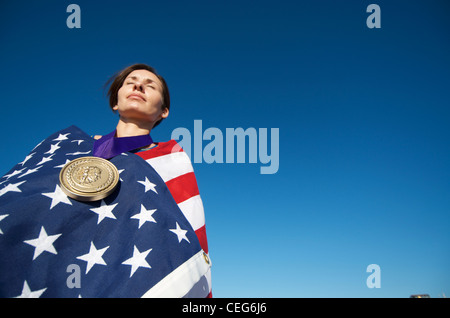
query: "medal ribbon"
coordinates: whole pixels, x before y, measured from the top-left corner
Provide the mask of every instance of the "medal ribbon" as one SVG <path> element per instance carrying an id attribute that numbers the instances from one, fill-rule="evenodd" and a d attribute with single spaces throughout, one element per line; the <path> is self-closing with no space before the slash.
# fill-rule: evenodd
<path id="1" fill-rule="evenodd" d="M 102 137 L 94 142 L 93 149 L 93 156 L 100 157 L 105 159 L 109 159 L 114 157 L 124 152 L 132 151 L 152 144 L 153 141 L 150 135 L 145 135 L 126 137 L 115 137 L 116 131 L 116 130 Z"/>

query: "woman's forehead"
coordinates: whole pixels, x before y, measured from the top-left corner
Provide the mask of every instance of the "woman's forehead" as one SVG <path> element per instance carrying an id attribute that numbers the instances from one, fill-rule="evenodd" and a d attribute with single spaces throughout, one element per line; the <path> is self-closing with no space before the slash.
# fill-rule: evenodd
<path id="1" fill-rule="evenodd" d="M 128 78 L 132 78 L 132 77 L 143 80 L 149 80 L 155 82 L 160 82 L 159 78 L 153 73 L 147 70 L 134 70 L 126 77 Z"/>

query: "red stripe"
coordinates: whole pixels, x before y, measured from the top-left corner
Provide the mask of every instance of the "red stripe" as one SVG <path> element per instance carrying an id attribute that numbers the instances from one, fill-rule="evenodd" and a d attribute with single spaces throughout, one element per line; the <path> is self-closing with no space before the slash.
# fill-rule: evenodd
<path id="1" fill-rule="evenodd" d="M 194 196 L 199 195 L 199 192 L 194 172 L 189 173 L 185 174 L 172 179 L 166 182 L 168 188 L 176 202 L 178 204 Z"/>
<path id="2" fill-rule="evenodd" d="M 179 152 L 183 151 L 181 147 L 179 145 L 175 140 L 171 140 L 167 142 L 162 142 L 158 143 L 158 146 L 151 149 L 145 151 L 137 152 L 136 154 L 143 158 L 145 160 L 161 156 L 172 153 Z"/>
<path id="3" fill-rule="evenodd" d="M 201 247 L 205 253 L 208 253 L 208 245 L 207 241 L 206 230 L 205 225 L 195 231 L 196 234 L 199 240 Z"/>

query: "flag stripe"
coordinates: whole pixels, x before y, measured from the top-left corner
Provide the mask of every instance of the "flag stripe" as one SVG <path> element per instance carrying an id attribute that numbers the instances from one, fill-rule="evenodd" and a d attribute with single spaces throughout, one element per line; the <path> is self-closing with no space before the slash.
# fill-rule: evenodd
<path id="1" fill-rule="evenodd" d="M 200 251 L 165 277 L 142 296 L 144 298 L 169 298 L 182 297 L 191 291 L 193 285 L 199 281 L 203 277 L 205 272 L 210 273 L 211 264 L 206 262 L 203 251 Z M 197 295 L 203 297 L 207 297 L 211 291 L 209 287 L 207 290 L 199 290 L 198 292 L 204 295 Z M 210 276 L 210 274 L 204 276 Z M 210 282 L 208 285 L 211 286 Z"/>
<path id="2" fill-rule="evenodd" d="M 199 195 L 198 195 L 182 202 L 178 205 L 185 216 L 191 225 L 193 227 L 194 231 L 205 225 L 205 220 L 203 206 L 202 201 Z"/>
<path id="3" fill-rule="evenodd" d="M 172 153 L 165 155 L 148 159 L 146 161 L 157 170 L 164 182 L 166 182 L 181 175 L 188 173 L 193 172 L 193 168 L 188 157 L 186 153 L 182 152 L 178 152 L 176 153 Z M 141 153 L 136 153 L 139 155 Z"/>
<path id="4" fill-rule="evenodd" d="M 177 204 L 178 204 L 194 196 L 199 195 L 199 192 L 194 172 L 191 172 L 172 179 L 166 182 L 166 184 L 175 200 Z"/>
<path id="5" fill-rule="evenodd" d="M 183 150 L 175 140 L 170 140 L 166 142 L 161 142 L 157 143 L 157 147 L 156 147 L 137 153 L 140 156 L 145 160 L 161 156 L 161 155 L 166 154 L 181 152 L 183 152 Z"/>
<path id="6" fill-rule="evenodd" d="M 206 234 L 206 230 L 205 226 L 203 226 L 196 230 L 195 229 L 195 234 L 196 234 L 200 242 L 200 244 L 202 248 L 207 254 L 209 253 L 208 248 L 207 238 Z"/>
<path id="7" fill-rule="evenodd" d="M 169 190 L 183 213 L 188 220 L 195 231 L 205 225 L 205 221 L 203 204 L 200 196 L 192 165 L 189 158 L 185 152 L 177 145 L 175 141 L 172 140 L 166 143 L 159 143 L 157 147 L 136 153 L 154 168 L 168 186 Z M 175 148 L 180 152 L 172 152 L 167 154 L 166 151 L 174 151 Z M 183 183 L 182 180 L 187 180 L 187 183 Z"/>

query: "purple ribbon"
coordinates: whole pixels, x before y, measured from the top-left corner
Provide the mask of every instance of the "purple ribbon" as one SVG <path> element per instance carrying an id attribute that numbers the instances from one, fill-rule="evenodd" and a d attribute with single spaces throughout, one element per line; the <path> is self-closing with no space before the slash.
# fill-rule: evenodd
<path id="1" fill-rule="evenodd" d="M 100 157 L 105 159 L 109 159 L 114 157 L 124 152 L 132 151 L 152 144 L 153 141 L 150 135 L 145 135 L 126 137 L 115 137 L 116 131 L 116 130 L 108 134 L 103 136 L 99 139 L 94 141 L 93 150 L 93 156 Z"/>

